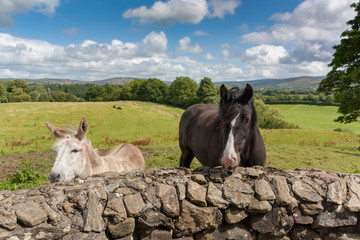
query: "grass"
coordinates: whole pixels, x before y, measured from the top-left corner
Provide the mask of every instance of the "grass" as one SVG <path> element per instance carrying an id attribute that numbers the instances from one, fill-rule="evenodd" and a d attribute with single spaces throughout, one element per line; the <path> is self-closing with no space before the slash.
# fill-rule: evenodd
<path id="1" fill-rule="evenodd" d="M 345 130 L 349 130 L 359 135 L 360 133 L 360 122 L 356 122 L 348 124 L 344 124 L 333 121 L 340 115 L 337 112 L 338 107 L 334 106 L 326 106 L 295 104 L 275 104 L 270 107 L 279 109 L 285 118 L 285 120 L 293 123 L 300 126 L 300 127 L 305 129 L 328 130 L 341 129 Z"/>
<path id="2" fill-rule="evenodd" d="M 119 102 L 79 103 L 14 103 L 0 104 L 1 115 L 0 116 L 0 168 L 10 167 L 12 159 L 7 162 L 1 160 L 5 158 L 9 159 L 16 154 L 27 154 L 31 153 L 48 154 L 52 152 L 51 148 L 54 140 L 44 122 L 49 121 L 56 126 L 78 125 L 82 116 L 86 116 L 89 122 L 88 139 L 92 140 L 93 146 L 100 149 L 110 148 L 121 142 L 132 142 L 140 147 L 145 157 L 147 167 L 171 167 L 178 166 L 181 152 L 178 146 L 178 128 L 179 120 L 183 110 L 167 106 L 145 102 L 127 101 Z M 271 105 L 279 109 L 284 116 L 285 120 L 299 125 L 302 129 L 277 130 L 265 129 L 261 130 L 265 143 L 268 157 L 267 166 L 285 169 L 308 168 L 318 168 L 343 172 L 360 173 L 360 156 L 359 145 L 360 123 L 356 123 L 344 125 L 332 121 L 337 117 L 336 107 L 299 105 Z M 38 159 L 36 165 L 24 165 L 14 159 L 14 164 L 18 171 L 10 172 L 10 177 L 0 180 L 0 189 L 14 189 L 22 187 L 31 187 L 47 183 L 46 174 L 50 171 L 53 159 Z M 29 174 L 28 169 L 41 173 L 38 182 L 30 181 L 29 185 L 22 183 L 10 183 L 12 176 L 21 179 L 23 175 Z M 194 168 L 201 164 L 195 159 L 190 168 Z M 115 110 L 112 105 L 121 106 L 122 110 Z"/>
<path id="3" fill-rule="evenodd" d="M 78 126 L 82 116 L 86 116 L 89 122 L 89 131 L 87 137 L 92 140 L 93 146 L 97 148 L 109 148 L 121 142 L 133 142 L 139 145 L 174 145 L 177 141 L 177 132 L 179 119 L 183 110 L 176 108 L 144 102 L 125 101 L 121 102 L 71 103 L 14 103 L 0 104 L 1 115 L 0 116 L 0 156 L 10 155 L 29 152 L 37 152 L 50 151 L 52 145 L 54 141 L 49 131 L 45 125 L 46 121 L 50 121 L 54 126 L 65 127 L 69 125 Z M 114 109 L 112 105 L 121 106 L 122 110 Z"/>
<path id="4" fill-rule="evenodd" d="M 265 142 L 268 158 L 267 165 L 284 169 L 309 168 L 320 168 L 326 170 L 339 171 L 343 172 L 356 173 L 360 170 L 360 152 L 358 148 L 360 144 L 359 137 L 354 134 L 345 132 L 337 132 L 330 130 L 297 129 L 281 130 L 262 130 L 262 134 Z"/>

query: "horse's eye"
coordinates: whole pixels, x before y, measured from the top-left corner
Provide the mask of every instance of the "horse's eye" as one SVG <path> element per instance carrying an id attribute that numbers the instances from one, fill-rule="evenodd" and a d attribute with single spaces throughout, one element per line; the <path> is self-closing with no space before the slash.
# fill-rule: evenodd
<path id="1" fill-rule="evenodd" d="M 81 150 L 77 149 L 73 149 L 72 151 L 71 149 L 71 153 L 77 153 Z"/>

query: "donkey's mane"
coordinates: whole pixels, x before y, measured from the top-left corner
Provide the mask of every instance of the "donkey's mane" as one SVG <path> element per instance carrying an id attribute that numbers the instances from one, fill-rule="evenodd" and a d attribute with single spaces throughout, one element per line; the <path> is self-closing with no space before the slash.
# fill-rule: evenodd
<path id="1" fill-rule="evenodd" d="M 72 126 L 67 126 L 61 129 L 62 130 L 67 131 L 73 134 L 76 134 L 77 132 L 76 128 Z"/>
<path id="2" fill-rule="evenodd" d="M 75 127 L 71 126 L 67 126 L 63 128 L 60 128 L 60 130 L 64 131 L 69 132 L 72 137 L 76 136 L 77 130 Z M 57 146 L 61 144 L 62 142 L 68 140 L 65 138 L 66 139 L 62 139 L 64 138 L 57 140 L 54 145 L 53 147 L 54 149 L 58 147 Z M 91 140 L 87 139 L 86 136 L 82 139 L 88 144 L 88 146 L 92 148 L 92 145 Z M 96 152 L 98 152 L 98 150 L 94 148 L 92 149 Z"/>

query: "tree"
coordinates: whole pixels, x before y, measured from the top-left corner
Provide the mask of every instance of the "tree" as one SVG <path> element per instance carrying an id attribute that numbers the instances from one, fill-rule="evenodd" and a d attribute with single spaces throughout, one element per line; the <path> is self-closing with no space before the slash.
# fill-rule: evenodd
<path id="1" fill-rule="evenodd" d="M 102 86 L 98 85 L 94 85 L 87 89 L 87 90 L 85 94 L 85 100 L 88 101 L 103 101 L 105 94 L 105 88 Z"/>
<path id="2" fill-rule="evenodd" d="M 158 79 L 154 78 L 151 78 L 147 80 L 141 85 L 139 93 L 141 97 L 141 100 L 155 102 L 160 103 L 164 103 L 167 97 L 169 89 L 169 86 L 167 85 L 162 81 Z"/>
<path id="3" fill-rule="evenodd" d="M 104 95 L 104 100 L 108 101 L 115 100 L 114 98 L 113 100 L 113 93 L 120 89 L 120 86 L 116 84 L 107 84 L 104 86 L 105 90 Z"/>
<path id="4" fill-rule="evenodd" d="M 15 89 L 20 88 L 22 89 L 22 91 L 28 94 L 30 94 L 31 90 L 29 86 L 28 86 L 26 82 L 20 79 L 16 79 L 12 81 L 8 81 L 6 84 L 6 91 L 10 93 L 15 91 Z"/>
<path id="5" fill-rule="evenodd" d="M 7 92 L 6 90 L 4 81 L 0 81 L 0 103 L 3 103 L 8 102 Z"/>
<path id="6" fill-rule="evenodd" d="M 31 101 L 31 97 L 28 93 L 24 92 L 23 88 L 13 88 L 11 94 L 9 96 L 9 101 L 12 102 L 27 102 Z"/>
<path id="7" fill-rule="evenodd" d="M 331 71 L 327 74 L 326 78 L 322 80 L 318 88 L 318 92 L 322 92 L 327 95 L 334 94 L 334 101 L 341 104 L 337 112 L 341 114 L 335 121 L 346 123 L 357 121 L 360 116 L 360 2 L 358 2 L 350 5 L 355 11 L 357 13 L 354 19 L 347 22 L 351 29 L 345 30 L 341 35 L 341 39 L 340 44 L 333 47 L 335 51 L 333 55 L 333 59 L 329 66 L 332 67 Z"/>
<path id="8" fill-rule="evenodd" d="M 169 89 L 169 96 L 170 94 L 169 102 L 173 105 L 180 107 L 186 108 L 190 106 L 196 102 L 197 100 L 197 96 L 196 94 L 199 86 L 195 81 L 188 77 L 177 77 L 172 83 Z"/>
<path id="9" fill-rule="evenodd" d="M 217 92 L 215 87 L 210 78 L 204 77 L 200 82 L 199 87 L 197 93 L 198 102 L 207 104 L 210 103 L 218 103 L 220 99 L 219 100 L 219 95 Z"/>
<path id="10" fill-rule="evenodd" d="M 140 89 L 145 80 L 141 79 L 136 79 L 132 81 L 123 85 L 122 87 L 121 94 L 121 98 L 124 100 L 140 100 L 141 98 L 140 93 Z"/>
<path id="11" fill-rule="evenodd" d="M 259 100 L 255 100 L 254 102 L 257 114 L 257 121 L 258 125 L 260 128 L 277 129 L 284 129 L 299 128 L 298 126 L 291 123 L 285 121 L 283 116 L 281 114 L 278 109 L 274 109 L 264 103 L 263 101 Z"/>
<path id="12" fill-rule="evenodd" d="M 76 102 L 80 100 L 74 95 L 70 93 L 60 92 L 61 91 L 56 91 L 52 93 L 52 100 L 55 102 Z"/>

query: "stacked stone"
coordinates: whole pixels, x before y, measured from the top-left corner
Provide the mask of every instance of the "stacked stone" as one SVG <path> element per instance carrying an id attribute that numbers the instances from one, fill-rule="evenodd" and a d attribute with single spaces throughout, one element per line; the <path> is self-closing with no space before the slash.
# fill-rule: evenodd
<path id="1" fill-rule="evenodd" d="M 0 191 L 0 239 L 122 239 L 126 240 L 135 239 L 207 239 L 268 239 L 360 239 L 360 175 L 325 171 L 314 169 L 301 169 L 294 171 L 258 167 L 250 168 L 238 168 L 230 174 L 220 168 L 201 167 L 192 172 L 188 169 L 180 168 L 158 169 L 154 167 L 143 172 L 117 173 L 108 173 L 64 183 L 51 184 L 37 188 L 14 191 Z"/>

